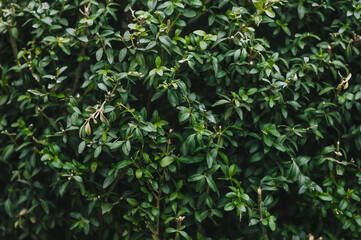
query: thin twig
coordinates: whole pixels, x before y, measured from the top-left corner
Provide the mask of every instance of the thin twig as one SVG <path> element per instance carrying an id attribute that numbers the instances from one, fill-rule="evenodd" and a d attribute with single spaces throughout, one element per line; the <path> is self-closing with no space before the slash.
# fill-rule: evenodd
<path id="1" fill-rule="evenodd" d="M 257 190 L 258 200 L 258 210 L 260 217 L 260 221 L 261 223 L 263 219 L 262 208 L 261 210 L 262 194 L 262 190 L 260 186 Z M 265 231 L 264 235 L 264 239 L 266 240 L 269 240 L 267 233 Z M 262 228 L 263 230 L 263 225 Z"/>

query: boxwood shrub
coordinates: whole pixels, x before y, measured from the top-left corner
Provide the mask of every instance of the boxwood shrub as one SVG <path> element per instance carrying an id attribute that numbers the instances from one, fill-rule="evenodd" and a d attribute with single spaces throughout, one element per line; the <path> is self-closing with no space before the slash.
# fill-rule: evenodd
<path id="1" fill-rule="evenodd" d="M 195 239 L 199 240 L 218 239 L 361 239 L 360 185 L 361 181 L 361 81 L 360 76 L 361 0 L 133 0 L 116 1 L 106 0 L 52 0 L 1 0 L 0 9 L 0 239 Z"/>

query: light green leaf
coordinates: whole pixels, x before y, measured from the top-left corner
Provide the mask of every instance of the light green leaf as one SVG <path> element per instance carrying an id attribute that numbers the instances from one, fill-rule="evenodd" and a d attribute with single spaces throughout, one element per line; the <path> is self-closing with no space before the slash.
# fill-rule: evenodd
<path id="1" fill-rule="evenodd" d="M 224 99 L 220 99 L 222 100 L 219 100 L 215 103 L 211 106 L 213 107 L 218 106 L 224 104 L 229 103 L 229 101 Z"/>
<path id="2" fill-rule="evenodd" d="M 86 144 L 86 143 L 87 142 L 83 141 L 79 144 L 78 149 L 78 153 L 80 154 L 84 151 Z"/>
<path id="3" fill-rule="evenodd" d="M 102 150 L 102 146 L 99 146 L 95 149 L 94 154 L 94 158 L 97 158 L 100 154 Z"/>
<path id="4" fill-rule="evenodd" d="M 236 164 L 232 164 L 229 168 L 229 177 L 233 177 L 234 176 L 236 172 L 238 167 L 237 166 Z"/>
<path id="5" fill-rule="evenodd" d="M 100 61 L 103 55 L 103 48 L 99 48 L 96 52 L 96 60 L 99 61 Z"/>
<path id="6" fill-rule="evenodd" d="M 98 83 L 98 87 L 102 90 L 108 92 L 108 90 L 105 84 L 103 83 Z"/>
<path id="7" fill-rule="evenodd" d="M 206 36 L 206 32 L 205 32 L 202 30 L 197 30 L 193 32 L 196 36 L 197 35 L 204 37 Z"/>
<path id="8" fill-rule="evenodd" d="M 257 10 L 263 10 L 263 1 L 261 0 L 252 0 L 253 4 Z"/>
<path id="9" fill-rule="evenodd" d="M 142 169 L 138 169 L 136 170 L 136 174 L 135 174 L 137 179 L 140 179 L 142 177 L 143 173 Z"/>
<path id="10" fill-rule="evenodd" d="M 190 182 L 198 181 L 205 177 L 204 175 L 200 174 L 195 174 L 189 177 L 188 178 L 187 180 Z"/>
<path id="11" fill-rule="evenodd" d="M 267 15 L 268 16 L 271 18 L 274 18 L 275 16 L 275 14 L 273 10 L 269 8 L 270 9 L 266 9 L 265 12 Z"/>
<path id="12" fill-rule="evenodd" d="M 333 200 L 331 195 L 330 195 L 327 193 L 320 193 L 318 196 L 319 198 L 325 201 L 332 201 Z"/>
<path id="13" fill-rule="evenodd" d="M 156 68 L 160 68 L 159 67 L 161 64 L 161 58 L 158 56 L 155 61 L 156 67 Z"/>
<path id="14" fill-rule="evenodd" d="M 160 165 L 163 167 L 165 167 L 171 164 L 174 160 L 174 158 L 170 156 L 167 156 L 165 157 L 161 160 Z"/>
<path id="15" fill-rule="evenodd" d="M 124 49 L 120 50 L 118 58 L 119 62 L 121 62 L 125 59 L 127 52 L 127 48 L 122 48 Z"/>

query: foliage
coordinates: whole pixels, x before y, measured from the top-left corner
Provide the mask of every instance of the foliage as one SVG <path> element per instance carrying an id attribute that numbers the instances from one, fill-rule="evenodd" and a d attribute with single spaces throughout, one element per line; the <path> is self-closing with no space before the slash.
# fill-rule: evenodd
<path id="1" fill-rule="evenodd" d="M 270 239 L 361 239 L 360 185 L 361 181 L 361 130 L 360 29 L 361 1 L 303 0 L 210 0 L 70 1 L 1 0 L 0 5 L 0 182 L 2 189 L 0 196 L 0 237 L 7 239 Z"/>

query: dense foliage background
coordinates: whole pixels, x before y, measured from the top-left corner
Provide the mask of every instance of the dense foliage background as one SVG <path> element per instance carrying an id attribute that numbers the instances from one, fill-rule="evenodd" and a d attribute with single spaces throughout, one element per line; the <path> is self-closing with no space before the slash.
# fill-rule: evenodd
<path id="1" fill-rule="evenodd" d="M 361 128 L 360 29 L 361 1 L 341 0 L 201 0 L 79 1 L 1 0 L 0 6 L 0 235 L 2 239 L 279 239 L 361 239 L 361 180 Z"/>

